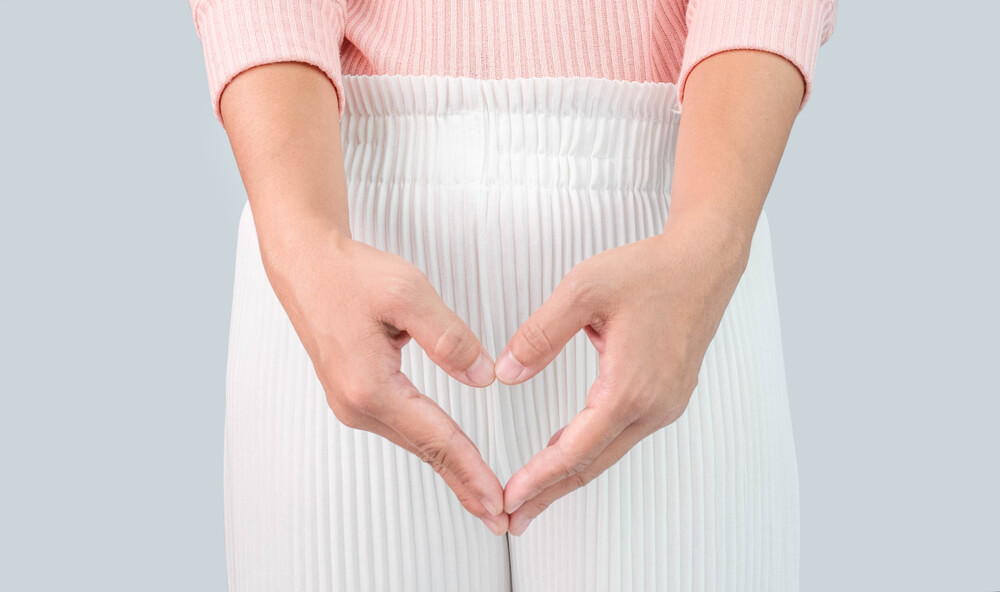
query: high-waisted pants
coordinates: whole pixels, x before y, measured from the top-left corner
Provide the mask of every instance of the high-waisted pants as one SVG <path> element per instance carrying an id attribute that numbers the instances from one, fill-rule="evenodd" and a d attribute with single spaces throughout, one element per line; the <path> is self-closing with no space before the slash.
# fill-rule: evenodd
<path id="1" fill-rule="evenodd" d="M 519 536 L 497 536 L 466 510 L 431 465 L 379 435 L 342 425 L 329 407 L 315 369 L 265 275 L 249 203 L 240 216 L 227 369 L 224 450 L 224 516 L 228 579 L 230 592 L 495 591 L 629 591 L 784 592 L 798 589 L 799 553 L 798 478 L 783 360 L 767 212 L 761 215 L 752 240 L 749 261 L 704 358 L 696 388 L 681 418 L 645 438 L 599 477 L 554 502 Z M 587 78 L 480 79 L 442 76 L 344 75 L 345 109 L 341 122 L 352 237 L 405 258 L 425 273 L 441 296 L 495 356 L 574 264 L 601 251 L 662 232 L 668 215 L 673 159 L 680 113 L 674 84 Z M 461 425 L 503 484 L 582 408 L 597 373 L 599 355 L 581 330 L 543 371 L 520 385 L 465 386 L 432 363 L 414 339 L 402 349 L 402 371 Z"/>

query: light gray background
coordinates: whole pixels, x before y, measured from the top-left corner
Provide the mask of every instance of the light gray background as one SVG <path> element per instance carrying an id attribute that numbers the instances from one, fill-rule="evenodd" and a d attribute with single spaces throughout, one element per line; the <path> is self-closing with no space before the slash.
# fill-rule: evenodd
<path id="1" fill-rule="evenodd" d="M 116 1 L 97 3 L 0 1 L 0 300 L 1 590 L 223 591 L 225 580 L 221 479 L 225 365 L 237 220 L 245 195 L 226 136 L 210 111 L 202 52 L 186 2 Z M 820 52 L 814 96 L 797 121 L 766 207 L 771 222 L 787 369 L 801 478 L 802 508 L 802 583 L 804 591 L 1000 591 L 1000 388 L 996 371 L 1000 368 L 1000 190 L 998 186 L 997 44 L 1000 2 L 844 2 L 840 7 L 837 32 Z"/>

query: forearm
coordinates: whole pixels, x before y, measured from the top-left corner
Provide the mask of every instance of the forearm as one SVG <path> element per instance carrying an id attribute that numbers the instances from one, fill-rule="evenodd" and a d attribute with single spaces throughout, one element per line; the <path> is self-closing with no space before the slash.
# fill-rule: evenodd
<path id="1" fill-rule="evenodd" d="M 229 139 L 251 206 L 264 257 L 308 239 L 314 231 L 323 232 L 333 231 L 349 238 L 347 192 L 339 125 L 336 91 L 324 73 L 308 64 L 293 62 L 282 62 L 254 67 L 236 76 L 223 91 L 220 107 Z"/>
<path id="2" fill-rule="evenodd" d="M 796 67 L 780 56 L 766 52 L 747 50 L 733 50 L 712 55 L 694 68 L 688 78 L 676 147 L 670 206 L 666 230 L 673 224 L 696 224 L 702 236 L 718 243 L 740 257 L 745 255 L 786 144 L 804 91 L 804 82 Z"/>

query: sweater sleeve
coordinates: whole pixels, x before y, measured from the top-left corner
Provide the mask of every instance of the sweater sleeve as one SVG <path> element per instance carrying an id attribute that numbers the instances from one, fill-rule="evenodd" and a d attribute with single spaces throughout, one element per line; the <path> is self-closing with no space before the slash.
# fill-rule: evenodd
<path id="1" fill-rule="evenodd" d="M 805 88 L 799 111 L 803 109 L 811 94 L 819 47 L 831 37 L 836 23 L 837 0 L 690 0 L 686 9 L 687 31 L 681 69 L 678 78 L 678 100 L 682 103 L 686 81 L 691 71 L 698 63 L 716 53 L 736 49 L 754 49 L 770 52 L 784 57 L 797 67 L 804 80 Z"/>
<path id="2" fill-rule="evenodd" d="M 220 106 L 221 95 L 227 84 L 238 74 L 257 65 L 287 61 L 298 61 L 316 66 L 326 74 L 336 90 L 339 115 L 343 115 L 344 101 L 341 77 L 340 47 L 344 37 L 345 0 L 189 0 L 193 21 L 204 52 L 211 106 L 217 120 L 224 126 Z"/>

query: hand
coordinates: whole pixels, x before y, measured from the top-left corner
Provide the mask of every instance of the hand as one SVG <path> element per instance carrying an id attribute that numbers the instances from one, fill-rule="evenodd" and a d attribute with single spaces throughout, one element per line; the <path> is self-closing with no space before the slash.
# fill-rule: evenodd
<path id="1" fill-rule="evenodd" d="M 643 438 L 675 421 L 684 411 L 697 383 L 704 355 L 746 265 L 748 246 L 742 242 L 718 239 L 695 219 L 670 218 L 662 234 L 606 250 L 575 265 L 543 304 L 519 328 L 497 360 L 496 377 L 507 385 L 523 382 L 540 372 L 582 327 L 599 353 L 599 376 L 590 388 L 583 411 L 553 434 L 546 447 L 510 478 L 505 487 L 505 509 L 509 516 L 511 534 L 522 535 L 529 522 L 554 501 L 591 481 L 614 463 Z"/>
<path id="2" fill-rule="evenodd" d="M 507 515 L 502 512 L 503 488 L 471 439 L 437 403 L 419 391 L 401 371 L 401 348 L 413 337 L 431 359 L 453 377 L 469 386 L 484 387 L 494 382 L 492 361 L 471 329 L 446 306 L 424 274 L 405 259 L 329 229 L 300 228 L 295 244 L 261 242 L 267 275 L 313 363 L 331 409 L 343 425 L 376 433 L 419 456 L 441 475 L 466 509 L 483 520 L 497 536 L 506 532 Z"/>

